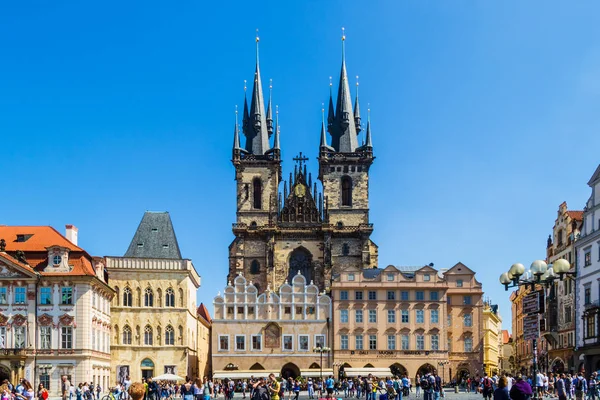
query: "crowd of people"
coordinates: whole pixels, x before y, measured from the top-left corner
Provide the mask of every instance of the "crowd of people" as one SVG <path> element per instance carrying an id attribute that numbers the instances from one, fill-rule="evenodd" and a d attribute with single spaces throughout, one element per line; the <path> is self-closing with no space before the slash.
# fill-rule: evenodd
<path id="1" fill-rule="evenodd" d="M 300 391 L 306 391 L 309 399 L 337 399 L 341 397 L 371 400 L 401 400 L 411 395 L 424 400 L 438 400 L 444 396 L 443 383 L 436 370 L 425 374 L 416 376 L 414 382 L 406 375 L 400 377 L 378 378 L 370 374 L 366 377 L 344 378 L 336 380 L 331 375 L 322 380 L 310 378 L 306 379 L 298 378 L 278 379 L 273 373 L 268 376 L 239 380 L 186 379 L 186 383 L 160 382 L 149 379 L 134 383 L 127 377 L 110 390 L 109 394 L 103 397 L 103 389 L 98 385 L 84 382 L 74 386 L 65 375 L 62 379 L 61 388 L 62 400 L 108 400 L 137 400 L 172 400 L 176 398 L 184 400 L 232 400 L 237 392 L 239 398 L 253 400 L 287 400 L 299 400 Z M 587 379 L 583 374 L 547 373 L 540 372 L 532 376 L 517 375 L 513 377 L 509 374 L 467 378 L 450 384 L 458 388 L 461 384 L 468 392 L 480 393 L 484 399 L 505 400 L 524 400 L 550 398 L 561 400 L 600 400 L 600 381 L 595 371 Z M 0 400 L 48 400 L 49 393 L 42 383 L 35 391 L 28 379 L 21 379 L 15 387 L 6 379 L 0 386 Z"/>

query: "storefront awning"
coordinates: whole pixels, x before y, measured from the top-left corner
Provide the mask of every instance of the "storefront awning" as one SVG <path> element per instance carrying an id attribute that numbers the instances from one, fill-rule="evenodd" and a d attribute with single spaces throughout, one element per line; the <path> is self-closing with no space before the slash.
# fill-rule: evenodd
<path id="1" fill-rule="evenodd" d="M 370 374 L 377 377 L 388 377 L 392 375 L 390 368 L 344 368 L 344 372 L 347 377 L 367 376 Z"/>
<path id="2" fill-rule="evenodd" d="M 213 379 L 223 379 L 227 378 L 232 379 L 247 379 L 251 377 L 259 378 L 262 377 L 268 377 L 272 373 L 279 377 L 281 371 L 273 370 L 235 370 L 231 371 L 221 370 L 217 370 L 213 375 Z"/>
<path id="3" fill-rule="evenodd" d="M 305 370 L 301 370 L 301 376 L 304 377 L 320 377 L 321 375 L 321 370 L 319 369 L 309 369 Z M 333 369 L 323 369 L 322 374 L 324 378 L 329 376 L 333 374 Z"/>

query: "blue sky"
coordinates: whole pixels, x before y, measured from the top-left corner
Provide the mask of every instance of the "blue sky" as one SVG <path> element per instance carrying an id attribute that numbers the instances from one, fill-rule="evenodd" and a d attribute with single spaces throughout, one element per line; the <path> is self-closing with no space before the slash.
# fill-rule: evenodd
<path id="1" fill-rule="evenodd" d="M 600 161 L 600 31 L 598 2 L 498 1 L 343 1 L 203 2 L 15 2 L 0 5 L 0 129 L 3 149 L 0 161 L 5 190 L 0 200 L 1 224 L 52 225 L 62 231 L 69 222 L 79 227 L 80 245 L 95 255 L 123 255 L 145 210 L 170 210 L 184 257 L 191 258 L 204 280 L 198 300 L 209 304 L 226 283 L 228 247 L 235 215 L 234 171 L 230 161 L 235 105 L 243 105 L 243 81 L 253 79 L 255 29 L 260 29 L 262 82 L 273 79 L 275 104 L 279 104 L 284 177 L 291 171 L 292 159 L 300 150 L 311 157 L 309 168 L 315 173 L 322 103 L 327 100 L 329 76 L 339 76 L 341 27 L 346 27 L 349 76 L 359 75 L 362 112 L 370 102 L 376 160 L 371 171 L 371 216 L 380 253 L 380 266 L 434 264 L 445 269 L 460 261 L 476 271 L 487 295 L 498 304 L 506 326 L 511 325 L 508 295 L 498 283 L 498 276 L 516 261 L 528 263 L 545 255 L 545 244 L 562 200 L 572 209 L 581 209 L 590 194 L 586 183 Z"/>

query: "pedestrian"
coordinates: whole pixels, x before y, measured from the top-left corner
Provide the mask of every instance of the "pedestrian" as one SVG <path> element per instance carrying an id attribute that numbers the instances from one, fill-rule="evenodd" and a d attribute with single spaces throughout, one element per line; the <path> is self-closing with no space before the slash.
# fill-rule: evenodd
<path id="1" fill-rule="evenodd" d="M 575 386 L 575 396 L 577 400 L 582 400 L 585 395 L 587 392 L 587 383 L 584 377 L 583 376 L 582 372 L 579 372 L 576 378 L 574 386 Z"/>
<path id="2" fill-rule="evenodd" d="M 281 388 L 280 384 L 273 373 L 272 372 L 269 376 L 271 396 L 271 400 L 280 400 L 280 392 Z"/>
<path id="3" fill-rule="evenodd" d="M 510 397 L 508 387 L 508 380 L 506 376 L 503 376 L 499 378 L 497 386 L 493 393 L 493 400 L 510 400 Z"/>
<path id="4" fill-rule="evenodd" d="M 38 386 L 38 400 L 47 400 L 49 396 L 47 389 L 46 389 L 42 383 L 41 382 Z"/>
<path id="5" fill-rule="evenodd" d="M 557 379 L 554 386 L 559 400 L 567 400 L 567 391 L 565 382 L 566 378 L 564 374 L 561 374 Z"/>
<path id="6" fill-rule="evenodd" d="M 522 374 L 518 373 L 516 378 L 516 382 L 513 385 L 509 393 L 512 400 L 529 400 L 533 394 L 531 385 L 527 381 L 523 380 Z"/>
<path id="7" fill-rule="evenodd" d="M 494 392 L 493 385 L 493 381 L 489 378 L 487 373 L 484 373 L 484 377 L 482 380 L 482 390 L 483 398 L 486 399 L 491 399 L 492 396 Z"/>
<path id="8" fill-rule="evenodd" d="M 62 378 L 61 386 L 61 390 L 62 400 L 67 400 L 70 394 L 70 390 L 71 384 L 68 380 L 67 378 L 68 377 L 63 375 Z"/>

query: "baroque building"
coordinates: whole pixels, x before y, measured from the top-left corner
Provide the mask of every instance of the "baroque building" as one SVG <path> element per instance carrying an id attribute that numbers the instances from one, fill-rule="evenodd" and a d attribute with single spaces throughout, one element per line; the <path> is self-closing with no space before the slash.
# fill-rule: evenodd
<path id="1" fill-rule="evenodd" d="M 573 351 L 575 340 L 575 279 L 568 276 L 561 281 L 557 279 L 546 291 L 546 311 L 545 315 L 546 329 L 543 333 L 545 339 L 548 343 L 548 353 L 542 355 L 549 371 L 558 372 L 574 371 L 575 363 L 573 356 Z M 571 265 L 571 272 L 575 271 L 576 262 L 575 241 L 579 236 L 582 223 L 583 211 L 568 210 L 566 202 L 562 202 L 559 207 L 553 229 L 553 233 L 547 240 L 547 255 L 546 260 L 549 265 L 562 258 L 568 261 Z"/>
<path id="2" fill-rule="evenodd" d="M 287 279 L 277 292 L 268 289 L 261 294 L 253 283 L 240 275 L 227 285 L 222 295 L 215 296 L 212 343 L 212 363 L 214 370 L 213 378 L 227 378 L 236 379 L 263 376 L 273 373 L 284 378 L 303 376 L 319 376 L 322 368 L 325 375 L 332 373 L 331 354 L 324 354 L 323 359 L 313 352 L 313 348 L 320 346 L 324 348 L 328 346 L 331 326 L 331 299 L 326 295 L 320 293 L 317 286 L 306 281 L 299 271 L 288 284 Z"/>
<path id="3" fill-rule="evenodd" d="M 123 257 L 105 257 L 103 261 L 111 277 L 111 286 L 116 294 L 111 305 L 112 323 L 111 358 L 112 384 L 122 380 L 128 375 L 135 381 L 167 373 L 193 377 L 202 375 L 208 369 L 206 356 L 200 365 L 198 353 L 208 354 L 208 348 L 198 348 L 199 344 L 207 344 L 206 338 L 209 330 L 207 316 L 199 319 L 196 304 L 196 292 L 202 282 L 191 261 L 182 257 L 169 214 L 165 212 L 146 212 L 142 219 L 126 253 Z"/>
<path id="4" fill-rule="evenodd" d="M 64 374 L 72 382 L 92 381 L 106 388 L 109 383 L 110 365 L 110 302 L 114 293 L 108 285 L 108 278 L 103 265 L 78 246 L 78 229 L 67 224 L 65 237 L 50 226 L 0 226 L 0 381 L 7 379 L 14 383 L 24 377 L 36 387 L 42 382 L 52 397 L 61 395 L 61 378 Z"/>
<path id="5" fill-rule="evenodd" d="M 431 266 L 419 267 L 399 267 L 389 266 L 384 269 L 362 269 L 358 267 L 347 268 L 335 278 L 332 285 L 333 311 L 333 347 L 335 362 L 346 376 L 366 375 L 370 373 L 381 376 L 408 374 L 413 379 L 417 375 L 437 369 L 444 382 L 482 375 L 483 351 L 483 298 L 482 285 L 475 278 L 475 273 L 461 262 L 447 270 L 438 271 Z"/>
<path id="6" fill-rule="evenodd" d="M 484 302 L 483 311 L 483 360 L 484 372 L 491 376 L 500 372 L 500 361 L 502 354 L 502 341 L 501 330 L 502 319 L 499 313 L 497 305 L 494 305 L 488 302 Z"/>
<path id="7" fill-rule="evenodd" d="M 587 184 L 592 190 L 583 212 L 583 223 L 580 235 L 575 245 L 576 249 L 577 274 L 575 296 L 577 329 L 575 358 L 578 370 L 584 370 L 589 373 L 600 369 L 600 226 L 600 164 Z"/>
<path id="8" fill-rule="evenodd" d="M 333 276 L 346 267 L 372 268 L 377 266 L 377 246 L 369 239 L 374 228 L 369 219 L 369 169 L 374 159 L 370 123 L 366 127 L 365 145 L 359 145 L 358 136 L 362 129 L 358 93 L 353 108 L 343 48 L 345 36 L 342 40 L 342 61 L 335 107 L 332 86 L 330 92 L 327 120 L 323 117 L 318 161 L 321 192 L 306 167 L 307 158 L 301 154 L 293 159 L 296 164 L 287 181 L 283 180 L 278 112 L 274 112 L 270 93 L 266 111 L 258 55 L 258 36 L 256 42 L 256 65 L 250 104 L 245 96 L 242 120 L 242 132 L 246 142 L 242 148 L 236 111 L 232 160 L 235 170 L 237 201 L 236 221 L 233 225 L 234 239 L 229 248 L 229 282 L 240 274 L 251 280 L 261 294 L 268 289 L 276 291 L 286 280 L 290 283 L 299 271 L 309 283 L 313 282 L 320 290 L 328 290 Z"/>

